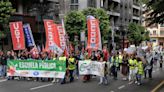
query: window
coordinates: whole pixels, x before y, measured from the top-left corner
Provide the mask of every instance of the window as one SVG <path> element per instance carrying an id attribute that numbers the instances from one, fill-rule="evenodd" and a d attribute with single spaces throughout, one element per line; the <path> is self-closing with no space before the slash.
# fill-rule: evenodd
<path id="1" fill-rule="evenodd" d="M 70 10 L 78 10 L 78 5 L 70 5 Z"/>
<path id="2" fill-rule="evenodd" d="M 78 0 L 71 0 L 70 9 L 71 10 L 78 10 Z"/>
<path id="3" fill-rule="evenodd" d="M 71 0 L 71 2 L 72 4 L 77 3 L 78 3 L 78 0 Z"/>
<path id="4" fill-rule="evenodd" d="M 160 33 L 160 35 L 164 35 L 164 30 L 161 30 Z"/>
<path id="5" fill-rule="evenodd" d="M 160 24 L 160 27 L 164 27 L 164 24 Z"/>
<path id="6" fill-rule="evenodd" d="M 153 35 L 156 35 L 156 30 L 153 30 Z"/>
<path id="7" fill-rule="evenodd" d="M 96 0 L 88 0 L 88 7 L 96 7 Z"/>
<path id="8" fill-rule="evenodd" d="M 163 46 L 164 45 L 163 42 L 161 42 L 158 44 Z"/>

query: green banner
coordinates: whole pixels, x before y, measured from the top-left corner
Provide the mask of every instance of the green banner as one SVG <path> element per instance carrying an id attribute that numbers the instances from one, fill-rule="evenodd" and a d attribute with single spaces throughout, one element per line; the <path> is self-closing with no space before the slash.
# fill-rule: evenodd
<path id="1" fill-rule="evenodd" d="M 62 76 L 61 79 L 65 73 L 66 69 L 66 63 L 65 61 L 53 60 L 10 60 L 7 62 L 8 68 L 8 76 L 20 76 L 35 77 L 53 77 L 58 76 L 60 78 L 59 76 Z"/>

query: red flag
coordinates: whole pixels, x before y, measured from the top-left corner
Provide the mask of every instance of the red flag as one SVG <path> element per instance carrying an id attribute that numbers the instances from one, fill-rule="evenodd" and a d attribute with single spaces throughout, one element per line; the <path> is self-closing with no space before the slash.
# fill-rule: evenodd
<path id="1" fill-rule="evenodd" d="M 50 50 L 51 49 L 49 48 L 54 46 L 54 37 L 53 24 L 53 20 L 44 20 L 44 24 L 46 33 L 46 44 L 45 48 L 46 50 Z"/>
<path id="2" fill-rule="evenodd" d="M 42 45 L 42 52 L 46 51 L 45 50 L 45 48 L 43 44 Z"/>
<path id="3" fill-rule="evenodd" d="M 66 45 L 65 32 L 61 24 L 57 24 L 57 30 L 59 34 L 60 45 L 63 51 L 64 50 L 65 50 Z"/>
<path id="4" fill-rule="evenodd" d="M 57 29 L 57 25 L 55 23 L 54 26 L 54 31 L 53 29 L 54 33 L 54 42 L 55 42 L 57 46 L 61 48 L 59 36 L 59 33 Z"/>
<path id="5" fill-rule="evenodd" d="M 21 50 L 25 49 L 25 42 L 24 38 L 23 27 L 22 22 L 10 22 L 10 28 L 11 34 L 13 45 L 13 49 L 16 50 Z"/>
<path id="6" fill-rule="evenodd" d="M 90 18 L 87 20 L 88 34 L 87 49 L 100 50 L 102 50 L 101 42 L 101 38 L 99 26 L 99 21 L 96 19 L 90 19 Z"/>
<path id="7" fill-rule="evenodd" d="M 39 52 L 36 46 L 35 46 L 31 49 L 30 53 L 31 52 L 34 57 L 39 54 Z"/>

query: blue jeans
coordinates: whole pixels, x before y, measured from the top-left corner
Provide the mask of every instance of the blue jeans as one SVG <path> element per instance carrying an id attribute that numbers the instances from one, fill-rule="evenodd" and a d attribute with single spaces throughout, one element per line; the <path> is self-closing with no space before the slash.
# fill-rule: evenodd
<path id="1" fill-rule="evenodd" d="M 70 79 L 70 82 L 74 81 L 74 79 L 73 74 L 74 70 L 69 70 L 70 76 L 69 75 Z"/>
<path id="2" fill-rule="evenodd" d="M 6 70 L 7 66 L 5 65 L 3 65 L 3 70 L 2 68 L 3 76 L 6 76 L 7 71 Z"/>
<path id="3" fill-rule="evenodd" d="M 3 67 L 4 66 L 0 65 L 0 77 L 3 76 Z"/>

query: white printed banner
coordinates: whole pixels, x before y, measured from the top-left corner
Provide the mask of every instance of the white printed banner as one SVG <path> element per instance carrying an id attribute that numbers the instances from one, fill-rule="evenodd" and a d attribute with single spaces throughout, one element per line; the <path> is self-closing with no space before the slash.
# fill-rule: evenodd
<path id="1" fill-rule="evenodd" d="M 79 74 L 82 75 L 86 75 L 90 74 L 93 75 L 102 76 L 103 78 L 104 74 L 104 70 L 105 64 L 104 62 L 90 61 L 79 61 Z"/>

